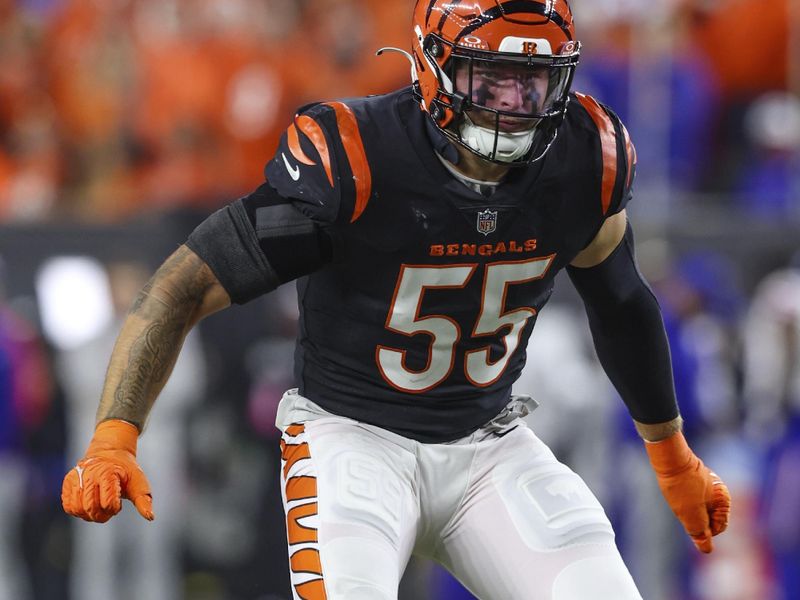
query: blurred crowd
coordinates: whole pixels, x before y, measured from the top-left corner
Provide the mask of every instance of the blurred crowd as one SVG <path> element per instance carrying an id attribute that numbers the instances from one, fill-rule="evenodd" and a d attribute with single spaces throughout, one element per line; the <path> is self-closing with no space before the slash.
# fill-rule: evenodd
<path id="1" fill-rule="evenodd" d="M 0 600 L 178 599 L 197 600 L 286 600 L 289 592 L 274 413 L 282 392 L 292 386 L 292 352 L 296 322 L 293 285 L 207 320 L 192 335 L 144 434 L 140 459 L 155 488 L 155 524 L 141 523 L 129 508 L 103 527 L 69 519 L 60 511 L 60 478 L 87 442 L 111 345 L 127 308 L 153 266 L 145 259 L 100 261 L 86 256 L 60 256 L 53 242 L 53 256 L 27 275 L 35 290 L 3 289 L 3 267 L 0 263 Z M 398 55 L 374 57 L 379 46 L 409 47 L 410 0 L 0 0 L 0 232 L 32 226 L 121 224 L 146 216 L 190 212 L 198 218 L 260 184 L 263 167 L 295 109 L 306 102 L 386 91 L 409 83 L 408 64 Z M 733 523 L 709 558 L 697 555 L 661 498 L 630 420 L 596 361 L 577 299 L 562 285 L 540 318 L 518 391 L 534 395 L 543 405 L 530 416 L 532 428 L 595 490 L 615 523 L 619 543 L 646 600 L 800 600 L 800 267 L 799 240 L 782 240 L 781 251 L 757 267 L 715 250 L 676 247 L 651 234 L 639 246 L 640 263 L 661 302 L 671 343 L 678 395 L 692 447 L 729 483 L 734 499 Z M 584 51 L 575 86 L 612 106 L 628 125 L 640 156 L 633 217 L 642 221 L 699 203 L 727 216 L 800 224 L 800 8 L 790 0 L 608 0 L 572 0 Z M 452 600 L 471 597 L 435 566 L 413 562 L 400 594 L 403 600 Z M 19 256 L 6 256 L 9 281 L 19 282 Z"/>
<path id="2" fill-rule="evenodd" d="M 296 107 L 316 99 L 378 92 L 408 83 L 408 69 L 379 66 L 373 52 L 383 43 L 406 43 L 410 9 L 405 2 L 355 2 L 351 0 L 0 0 L 0 221 L 49 220 L 63 215 L 91 221 L 123 218 L 142 211 L 165 210 L 189 204 L 211 208 L 260 184 L 264 164 Z"/>
<path id="3" fill-rule="evenodd" d="M 585 89 L 617 110 L 631 131 L 639 154 L 638 189 L 664 192 L 672 204 L 686 191 L 698 202 L 717 196 L 725 206 L 746 215 L 770 218 L 800 218 L 797 196 L 800 189 L 800 13 L 797 3 L 786 0 L 767 0 L 756 3 L 739 0 L 710 0 L 696 3 L 683 0 L 593 2 L 587 0 L 574 2 L 586 50 L 577 74 L 577 87 Z M 694 198 L 697 193 L 705 194 L 701 200 Z"/>
<path id="4" fill-rule="evenodd" d="M 261 170 L 295 109 L 306 102 L 387 91 L 408 84 L 408 65 L 397 55 L 376 59 L 374 51 L 385 45 L 409 48 L 411 0 L 372 2 L 365 0 L 0 0 L 0 222 L 70 218 L 92 221 L 118 220 L 146 211 L 165 211 L 188 205 L 208 210 L 248 191 L 261 181 Z M 696 191 L 719 193 L 747 213 L 783 217 L 800 213 L 793 193 L 797 190 L 800 149 L 800 35 L 800 12 L 790 0 L 710 0 L 706 2 L 622 0 L 604 2 L 574 1 L 584 51 L 575 86 L 613 106 L 631 130 L 640 155 L 640 186 L 667 194 Z"/>

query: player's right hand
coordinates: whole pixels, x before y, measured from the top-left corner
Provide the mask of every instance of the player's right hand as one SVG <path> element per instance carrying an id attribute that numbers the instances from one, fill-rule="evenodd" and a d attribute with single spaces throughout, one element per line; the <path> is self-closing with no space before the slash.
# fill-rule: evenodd
<path id="1" fill-rule="evenodd" d="M 127 498 L 133 503 L 141 516 L 148 520 L 153 520 L 152 499 L 149 483 L 136 461 L 136 447 L 139 431 L 133 424 L 120 420 L 110 420 L 99 423 L 84 457 L 65 476 L 62 487 L 62 506 L 68 514 L 90 521 L 104 523 L 122 509 L 122 498 Z"/>

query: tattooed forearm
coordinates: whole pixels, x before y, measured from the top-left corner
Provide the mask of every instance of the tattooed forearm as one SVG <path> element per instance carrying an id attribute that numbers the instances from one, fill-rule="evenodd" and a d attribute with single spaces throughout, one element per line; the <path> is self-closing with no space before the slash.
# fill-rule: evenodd
<path id="1" fill-rule="evenodd" d="M 98 414 L 98 420 L 113 418 L 128 420 L 141 428 L 156 397 L 168 379 L 187 333 L 200 318 L 210 290 L 218 283 L 206 265 L 186 247 L 181 247 L 163 265 L 143 289 L 132 306 L 114 349 Z"/>
<path id="2" fill-rule="evenodd" d="M 154 387 L 157 391 L 163 386 L 180 349 L 187 320 L 184 315 L 174 310 L 169 310 L 158 320 L 145 328 L 131 346 L 128 364 L 114 393 L 114 403 L 107 418 L 125 418 L 132 421 L 134 416 L 146 413 L 154 394 L 150 394 Z"/>
<path id="3" fill-rule="evenodd" d="M 128 314 L 134 314 L 138 312 L 141 308 L 145 300 L 148 296 L 152 288 L 153 283 L 153 279 L 149 280 L 143 288 L 139 293 L 132 306 L 130 309 Z"/>

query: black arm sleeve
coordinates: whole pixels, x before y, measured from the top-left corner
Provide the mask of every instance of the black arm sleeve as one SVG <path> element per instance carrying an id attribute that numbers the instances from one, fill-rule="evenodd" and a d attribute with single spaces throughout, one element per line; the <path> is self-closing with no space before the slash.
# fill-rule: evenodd
<path id="1" fill-rule="evenodd" d="M 232 203 L 214 213 L 194 230 L 187 240 L 187 246 L 208 264 L 234 303 L 242 304 L 274 289 L 279 285 L 315 271 L 332 259 L 332 242 L 323 227 L 303 214 L 288 200 L 283 198 L 267 184 L 263 184 L 253 193 Z"/>
<path id="2" fill-rule="evenodd" d="M 606 260 L 591 268 L 567 267 L 569 276 L 584 301 L 597 354 L 604 369 L 635 420 L 645 424 L 661 423 L 674 419 L 679 415 L 675 394 L 669 346 L 659 306 L 654 295 L 640 273 L 635 261 L 632 230 L 629 224 L 624 239 Z"/>

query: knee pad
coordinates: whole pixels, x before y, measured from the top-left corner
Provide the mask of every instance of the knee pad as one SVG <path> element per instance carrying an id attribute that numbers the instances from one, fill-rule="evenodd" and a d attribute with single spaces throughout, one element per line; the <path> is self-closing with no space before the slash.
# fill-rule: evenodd
<path id="1" fill-rule="evenodd" d="M 329 600 L 396 600 L 401 572 L 404 566 L 404 557 L 400 556 L 397 550 L 386 543 L 362 537 L 342 536 L 326 542 L 322 548 L 325 577 L 325 586 Z"/>
<path id="2" fill-rule="evenodd" d="M 329 592 L 328 600 L 396 600 L 396 594 L 389 593 L 384 589 L 378 587 L 368 581 L 364 581 L 350 578 L 341 578 L 334 584 L 334 589 Z"/>

